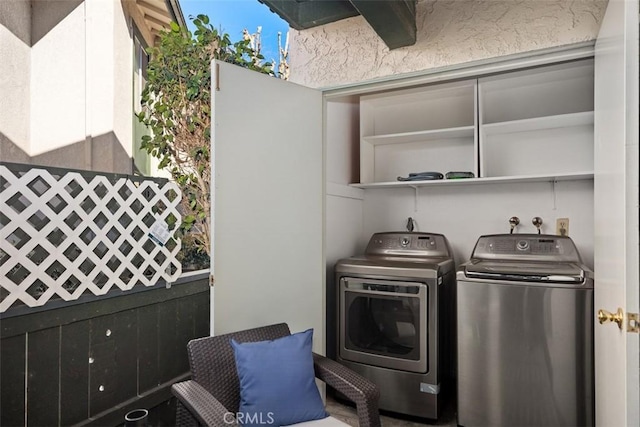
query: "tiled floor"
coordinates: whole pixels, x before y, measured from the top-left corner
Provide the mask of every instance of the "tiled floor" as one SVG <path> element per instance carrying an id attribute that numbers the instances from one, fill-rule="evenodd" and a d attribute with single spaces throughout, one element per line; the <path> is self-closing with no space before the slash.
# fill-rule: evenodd
<path id="1" fill-rule="evenodd" d="M 382 427 L 413 427 L 433 425 L 438 426 L 453 427 L 457 426 L 456 419 L 455 406 L 453 403 L 444 407 L 442 416 L 437 420 L 425 420 L 400 416 L 401 415 L 384 413 L 381 417 Z M 358 427 L 358 423 L 355 408 L 336 400 L 332 396 L 327 396 L 326 407 L 328 412 L 334 417 L 354 427 Z"/>

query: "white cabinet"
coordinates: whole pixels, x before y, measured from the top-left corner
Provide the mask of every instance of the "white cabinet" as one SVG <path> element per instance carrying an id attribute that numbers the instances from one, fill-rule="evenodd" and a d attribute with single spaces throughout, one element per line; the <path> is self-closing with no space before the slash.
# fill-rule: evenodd
<path id="1" fill-rule="evenodd" d="M 440 83 L 360 96 L 360 182 L 353 185 L 362 188 L 486 183 L 500 181 L 534 181 L 593 178 L 593 60 L 589 58 L 501 73 L 447 83 Z M 397 178 L 425 171 L 445 173 L 452 171 L 474 172 L 475 179 L 398 182 Z"/>

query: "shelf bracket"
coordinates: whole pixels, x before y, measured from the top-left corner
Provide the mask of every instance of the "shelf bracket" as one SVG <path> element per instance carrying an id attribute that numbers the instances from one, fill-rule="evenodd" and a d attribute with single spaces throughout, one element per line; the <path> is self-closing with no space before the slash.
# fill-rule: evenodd
<path id="1" fill-rule="evenodd" d="M 418 188 L 420 187 L 413 185 L 409 186 L 414 189 L 414 212 L 417 213 L 418 211 Z"/>
<path id="2" fill-rule="evenodd" d="M 557 210 L 557 196 L 556 189 L 557 179 L 554 179 L 551 181 L 552 185 L 552 208 L 554 211 Z"/>

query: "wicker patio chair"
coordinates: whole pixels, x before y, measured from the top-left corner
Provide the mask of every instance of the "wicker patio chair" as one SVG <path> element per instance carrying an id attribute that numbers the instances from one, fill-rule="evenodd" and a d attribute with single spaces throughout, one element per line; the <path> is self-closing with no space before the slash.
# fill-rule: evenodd
<path id="1" fill-rule="evenodd" d="M 194 426 L 203 425 L 213 427 L 230 425 L 230 415 L 238 412 L 240 400 L 239 380 L 237 374 L 233 349 L 230 344 L 231 337 L 238 342 L 250 342 L 270 340 L 290 335 L 290 331 L 286 323 L 277 324 L 218 336 L 201 338 L 190 341 L 187 346 L 192 379 L 172 385 L 172 393 L 178 398 L 176 425 L 181 426 Z M 360 427 L 377 427 L 381 425 L 378 410 L 379 389 L 376 385 L 354 372 L 332 360 L 314 353 L 313 357 L 316 377 L 343 394 L 355 403 Z"/>

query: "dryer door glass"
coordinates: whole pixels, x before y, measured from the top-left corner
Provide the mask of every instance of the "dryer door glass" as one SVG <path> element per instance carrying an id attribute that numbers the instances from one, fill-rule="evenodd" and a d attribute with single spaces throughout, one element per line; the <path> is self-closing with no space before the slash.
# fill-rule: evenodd
<path id="1" fill-rule="evenodd" d="M 364 353 L 370 356 L 377 355 L 393 365 L 393 360 L 401 359 L 405 361 L 422 361 L 421 365 L 427 363 L 425 350 L 428 337 L 428 329 L 426 323 L 428 307 L 425 284 L 410 282 L 398 282 L 371 280 L 355 280 L 351 278 L 343 282 L 343 291 L 344 311 L 342 315 L 344 328 L 341 332 L 345 349 L 352 351 L 352 355 Z"/>

